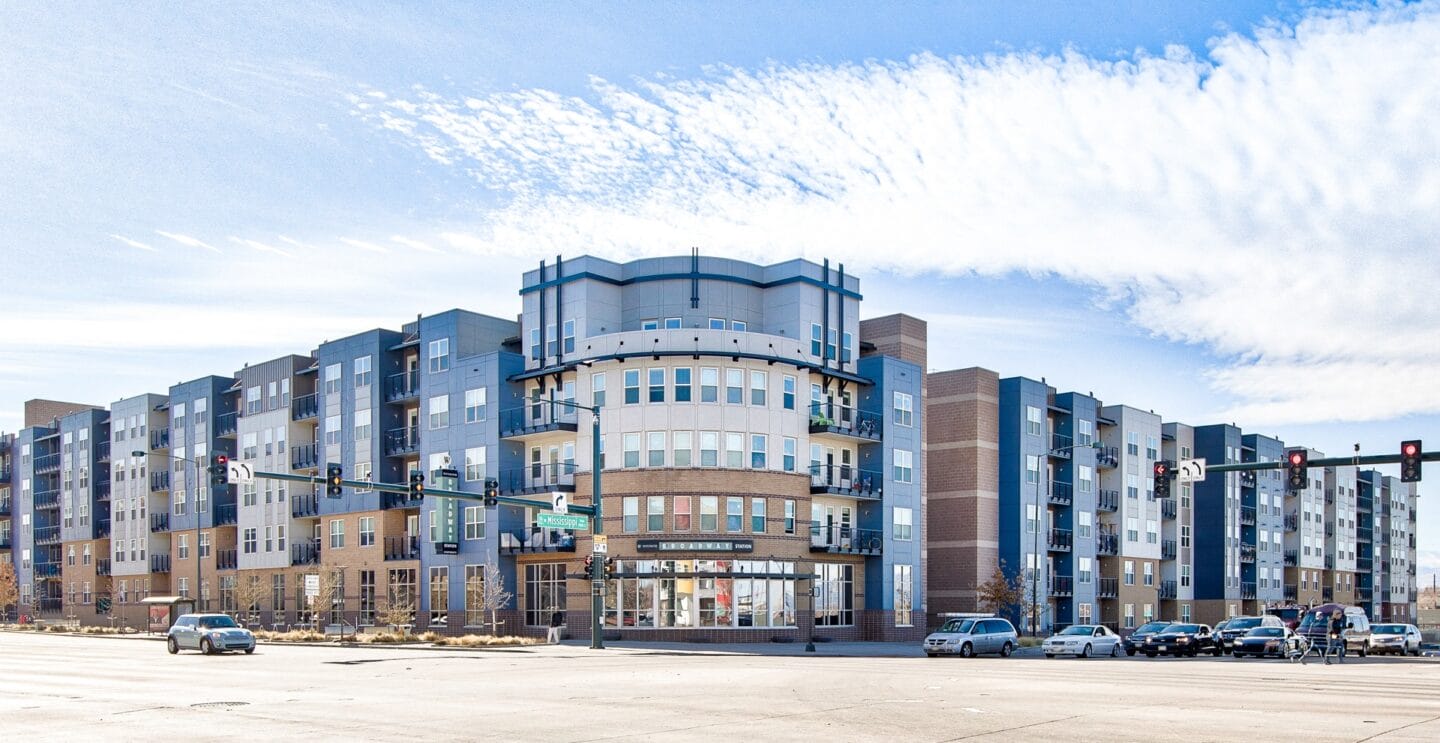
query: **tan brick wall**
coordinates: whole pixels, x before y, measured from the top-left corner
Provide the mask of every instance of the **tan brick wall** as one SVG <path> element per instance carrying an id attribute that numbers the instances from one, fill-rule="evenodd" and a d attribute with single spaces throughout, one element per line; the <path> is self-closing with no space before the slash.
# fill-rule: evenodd
<path id="1" fill-rule="evenodd" d="M 98 576 L 96 563 L 99 559 L 108 558 L 109 539 L 68 542 L 62 543 L 61 577 L 64 602 L 64 615 L 77 617 L 83 624 L 95 624 L 96 617 L 94 603 L 99 594 L 109 591 L 110 577 Z M 89 565 L 84 564 L 84 547 L 88 544 L 91 549 L 91 560 Z M 91 586 L 91 595 L 88 603 L 84 597 L 84 582 L 89 582 Z M 75 565 L 69 565 L 67 555 L 72 546 L 75 551 Z M 71 602 L 71 587 L 73 583 L 76 587 L 75 602 Z"/>
<path id="2" fill-rule="evenodd" d="M 927 447 L 925 472 L 928 479 L 926 511 L 928 562 L 926 583 L 931 619 L 940 612 L 976 611 L 976 588 L 993 573 L 998 561 L 998 375 L 990 370 L 974 368 L 928 374 L 925 410 Z"/>
<path id="3" fill-rule="evenodd" d="M 36 426 L 49 427 L 53 419 L 62 417 L 72 413 L 95 409 L 103 409 L 102 406 L 42 399 L 32 399 L 24 403 L 24 427 Z"/>

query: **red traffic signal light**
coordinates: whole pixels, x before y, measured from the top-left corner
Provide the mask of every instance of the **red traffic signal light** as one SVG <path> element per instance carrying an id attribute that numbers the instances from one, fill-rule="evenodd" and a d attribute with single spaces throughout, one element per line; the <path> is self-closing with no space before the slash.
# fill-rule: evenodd
<path id="1" fill-rule="evenodd" d="M 1290 452 L 1289 459 L 1291 466 L 1299 466 L 1304 464 L 1306 460 L 1304 453 L 1299 451 Z"/>
<path id="2" fill-rule="evenodd" d="M 1169 473 L 1169 466 L 1167 462 L 1159 461 L 1154 464 L 1154 472 L 1157 477 L 1162 477 Z"/>
<path id="3" fill-rule="evenodd" d="M 216 464 L 221 465 L 226 465 L 228 462 L 228 457 L 223 454 L 219 454 L 215 456 L 215 460 Z"/>
<path id="4" fill-rule="evenodd" d="M 1420 440 L 1410 440 L 1402 442 L 1401 447 L 1400 476 L 1401 482 L 1416 482 L 1421 479 L 1422 461 L 1422 444 Z"/>
<path id="5" fill-rule="evenodd" d="M 1308 451 L 1301 449 L 1291 451 L 1286 455 L 1287 471 L 1286 485 L 1288 490 L 1297 491 L 1305 489 L 1308 484 L 1307 468 L 1308 464 Z"/>

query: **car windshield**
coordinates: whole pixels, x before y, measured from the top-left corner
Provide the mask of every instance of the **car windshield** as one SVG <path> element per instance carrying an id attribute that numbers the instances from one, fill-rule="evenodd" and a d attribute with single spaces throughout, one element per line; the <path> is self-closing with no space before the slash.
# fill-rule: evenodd
<path id="1" fill-rule="evenodd" d="M 1093 626 L 1072 626 L 1059 633 L 1061 635 L 1092 635 L 1094 630 Z"/>
<path id="2" fill-rule="evenodd" d="M 1295 621 L 1299 616 L 1301 610 L 1295 609 L 1277 609 L 1272 611 L 1269 613 L 1280 618 L 1284 621 Z"/>
<path id="3" fill-rule="evenodd" d="M 1306 614 L 1300 626 L 1303 629 L 1314 627 L 1322 628 L 1326 627 L 1330 618 L 1330 612 L 1321 610 L 1312 612 Z"/>
<path id="4" fill-rule="evenodd" d="M 1406 630 L 1405 625 L 1389 624 L 1384 625 L 1373 625 L 1371 629 L 1374 634 L 1405 634 Z"/>
<path id="5" fill-rule="evenodd" d="M 1135 633 L 1153 633 L 1158 632 L 1166 628 L 1170 624 L 1165 622 L 1151 622 L 1141 626 Z"/>
<path id="6" fill-rule="evenodd" d="M 1242 618 L 1230 620 L 1226 627 L 1227 630 L 1241 630 L 1250 629 L 1259 626 L 1262 621 L 1260 618 Z"/>
<path id="7" fill-rule="evenodd" d="M 974 625 L 974 620 L 966 619 L 953 619 L 946 622 L 939 631 L 945 633 L 967 633 L 971 632 Z"/>
<path id="8" fill-rule="evenodd" d="M 1283 637 L 1284 633 L 1282 628 L 1268 627 L 1260 627 L 1250 630 L 1246 635 L 1250 637 Z"/>
<path id="9" fill-rule="evenodd" d="M 1195 633 L 1199 631 L 1199 626 L 1192 624 L 1175 624 L 1168 627 L 1167 632 L 1180 633 Z"/>
<path id="10" fill-rule="evenodd" d="M 207 617 L 199 619 L 199 627 L 206 629 L 214 629 L 233 628 L 238 626 L 233 619 L 227 616 L 220 616 L 216 617 Z"/>

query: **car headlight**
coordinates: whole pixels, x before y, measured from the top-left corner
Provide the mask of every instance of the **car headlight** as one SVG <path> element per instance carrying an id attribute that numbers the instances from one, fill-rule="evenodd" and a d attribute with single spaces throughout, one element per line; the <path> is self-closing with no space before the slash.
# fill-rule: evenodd
<path id="1" fill-rule="evenodd" d="M 1177 643 L 1181 644 L 1185 644 L 1190 642 L 1190 638 L 1186 637 L 1177 638 Z"/>

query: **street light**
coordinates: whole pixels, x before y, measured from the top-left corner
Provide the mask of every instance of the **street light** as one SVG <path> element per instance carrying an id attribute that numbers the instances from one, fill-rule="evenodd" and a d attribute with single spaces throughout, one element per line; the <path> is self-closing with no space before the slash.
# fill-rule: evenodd
<path id="1" fill-rule="evenodd" d="M 201 523 L 199 511 L 196 510 L 195 544 L 196 578 L 194 601 L 195 611 L 203 611 L 204 609 L 201 604 L 201 586 L 203 582 L 200 550 L 201 530 Z M 194 482 L 198 485 L 200 474 L 200 462 L 201 458 L 198 454 L 194 460 L 167 454 L 154 453 L 155 455 L 178 461 L 187 462 L 193 469 Z M 151 456 L 146 451 L 132 450 L 131 455 L 136 458 Z"/>
<path id="2" fill-rule="evenodd" d="M 1038 584 L 1040 560 L 1039 555 L 1039 536 L 1041 529 L 1040 508 L 1042 495 L 1041 487 L 1045 466 L 1037 466 L 1036 491 L 1036 515 L 1032 543 L 1035 566 L 1029 570 L 1031 575 L 1030 632 L 1032 637 L 1037 636 L 1038 630 Z M 1045 457 L 1052 453 L 1070 451 L 1077 448 L 1091 448 L 1097 451 L 1102 451 L 1104 447 L 1100 441 L 1096 440 L 1088 444 L 1074 444 L 1058 447 L 1051 447 L 1046 450 Z"/>

